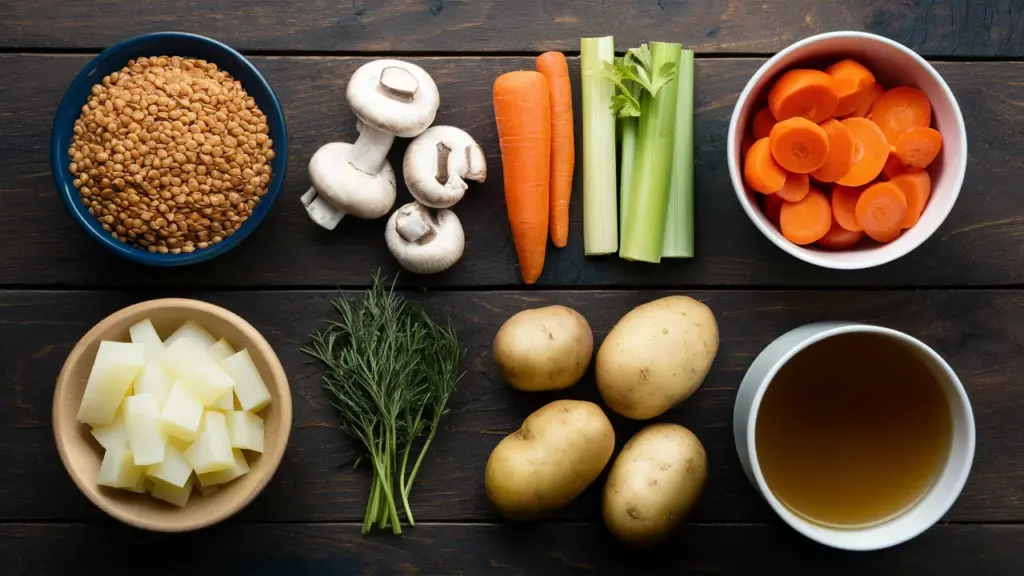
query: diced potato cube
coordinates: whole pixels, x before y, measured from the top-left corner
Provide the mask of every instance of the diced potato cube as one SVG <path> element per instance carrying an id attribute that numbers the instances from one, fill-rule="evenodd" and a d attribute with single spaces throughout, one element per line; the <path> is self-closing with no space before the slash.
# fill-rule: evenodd
<path id="1" fill-rule="evenodd" d="M 197 474 L 205 474 L 230 468 L 234 463 L 227 426 L 225 414 L 214 411 L 208 411 L 204 413 L 202 430 L 198 438 L 186 452 L 185 457 Z"/>
<path id="2" fill-rule="evenodd" d="M 171 435 L 167 435 L 167 443 L 169 447 L 173 447 L 179 452 L 183 454 L 191 446 L 191 442 L 181 439 Z"/>
<path id="3" fill-rule="evenodd" d="M 162 408 L 170 392 L 174 380 L 163 366 L 157 362 L 148 361 L 133 381 L 133 394 L 151 394 L 157 399 L 159 408 Z"/>
<path id="4" fill-rule="evenodd" d="M 129 328 L 130 338 L 132 343 L 144 345 L 146 349 L 144 357 L 146 362 L 152 362 L 158 359 L 164 349 L 164 345 L 160 338 L 151 321 L 148 318 L 137 323 Z"/>
<path id="5" fill-rule="evenodd" d="M 97 484 L 114 488 L 131 489 L 136 486 L 145 468 L 135 464 L 133 456 L 127 447 L 115 447 L 105 452 L 97 477 Z"/>
<path id="6" fill-rule="evenodd" d="M 161 363 L 175 376 L 184 381 L 194 396 L 202 402 L 204 406 L 209 406 L 233 388 L 234 382 L 227 372 L 206 353 L 204 348 L 200 348 L 193 340 L 183 338 L 169 345 L 161 358 Z"/>
<path id="7" fill-rule="evenodd" d="M 262 453 L 264 444 L 264 422 L 260 417 L 250 412 L 240 411 L 232 411 L 227 413 L 227 424 L 232 447 L 249 450 Z"/>
<path id="8" fill-rule="evenodd" d="M 194 341 L 202 350 L 206 350 L 215 344 L 217 340 L 203 327 L 197 322 L 193 320 L 188 320 L 179 327 L 175 332 L 170 335 L 164 343 L 164 347 L 169 347 L 175 342 L 182 339 L 188 339 Z"/>
<path id="9" fill-rule="evenodd" d="M 203 486 L 201 483 L 197 485 L 198 490 L 203 497 L 207 497 L 219 490 L 219 485 L 215 485 Z"/>
<path id="10" fill-rule="evenodd" d="M 238 399 L 240 407 L 246 411 L 256 412 L 269 404 L 271 400 L 270 393 L 261 376 L 248 351 L 244 349 L 221 362 L 223 366 L 235 383 L 235 395 Z"/>
<path id="11" fill-rule="evenodd" d="M 134 486 L 128 489 L 129 491 L 142 494 L 147 492 L 148 480 L 145 474 L 141 474 L 138 480 Z M 144 470 L 143 466 L 139 468 Z"/>
<path id="12" fill-rule="evenodd" d="M 179 507 L 185 507 L 192 492 L 194 484 L 194 476 L 190 475 L 184 486 L 180 487 L 169 484 L 160 480 L 153 480 L 154 485 L 151 491 L 152 496 Z"/>
<path id="13" fill-rule="evenodd" d="M 214 360 L 219 362 L 234 354 L 235 350 L 226 339 L 222 338 L 206 350 L 207 352 Z"/>
<path id="14" fill-rule="evenodd" d="M 192 469 L 180 451 L 169 445 L 166 448 L 164 460 L 157 464 L 150 465 L 146 470 L 145 475 L 153 479 L 159 480 L 178 487 L 183 487 L 192 473 Z"/>
<path id="15" fill-rule="evenodd" d="M 124 411 L 129 447 L 134 457 L 134 463 L 138 466 L 146 466 L 164 461 L 166 438 L 161 425 L 157 400 L 154 396 L 147 394 L 126 397 Z"/>
<path id="16" fill-rule="evenodd" d="M 119 409 L 116 413 L 112 423 L 100 426 L 93 427 L 91 431 L 92 435 L 102 447 L 106 450 L 117 447 L 122 447 L 127 449 L 128 445 L 127 431 L 125 425 L 123 415 L 123 410 Z"/>
<path id="17" fill-rule="evenodd" d="M 137 344 L 107 341 L 101 341 L 86 386 L 77 418 L 81 422 L 96 426 L 111 423 L 115 413 L 135 377 L 144 364 L 145 346 Z"/>
<path id="18" fill-rule="evenodd" d="M 171 390 L 160 414 L 160 422 L 167 434 L 189 442 L 194 441 L 198 434 L 204 409 L 203 405 L 190 391 L 181 380 L 177 380 Z"/>
<path id="19" fill-rule="evenodd" d="M 249 472 L 250 470 L 243 453 L 235 448 L 232 452 L 233 460 L 232 465 L 226 469 L 214 472 L 203 474 L 198 474 L 200 486 L 210 486 L 223 484 L 231 481 Z"/>
<path id="20" fill-rule="evenodd" d="M 234 395 L 233 391 L 222 396 L 212 404 L 209 407 L 210 409 L 217 410 L 224 412 L 228 412 L 234 410 L 235 406 Z"/>

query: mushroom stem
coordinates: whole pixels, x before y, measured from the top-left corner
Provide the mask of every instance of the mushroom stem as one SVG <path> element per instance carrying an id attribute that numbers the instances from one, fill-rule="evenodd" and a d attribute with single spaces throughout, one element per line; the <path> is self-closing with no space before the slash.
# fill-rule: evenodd
<path id="1" fill-rule="evenodd" d="M 366 174 L 375 175 L 379 173 L 385 161 L 391 146 L 395 138 L 393 134 L 386 133 L 364 124 L 357 140 L 348 152 L 347 157 L 349 163 L 358 170 Z"/>
<path id="2" fill-rule="evenodd" d="M 346 214 L 344 211 L 334 206 L 319 195 L 315 187 L 310 187 L 301 197 L 301 201 L 311 220 L 318 225 L 328 230 L 333 230 Z"/>
<path id="3" fill-rule="evenodd" d="M 396 230 L 403 240 L 421 245 L 430 242 L 436 235 L 436 226 L 433 218 L 427 208 L 417 203 L 411 203 L 399 208 L 395 223 Z"/>

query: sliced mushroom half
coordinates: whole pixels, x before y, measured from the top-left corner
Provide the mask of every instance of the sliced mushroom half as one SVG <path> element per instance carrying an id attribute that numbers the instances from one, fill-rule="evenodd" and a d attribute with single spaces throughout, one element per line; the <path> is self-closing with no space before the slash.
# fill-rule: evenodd
<path id="1" fill-rule="evenodd" d="M 467 180 L 485 182 L 487 172 L 486 157 L 482 148 L 468 133 L 456 127 L 441 125 L 430 127 L 411 142 L 405 153 L 403 164 L 404 179 L 410 192 L 417 201 L 431 208 L 449 208 L 462 199 L 468 187 Z"/>

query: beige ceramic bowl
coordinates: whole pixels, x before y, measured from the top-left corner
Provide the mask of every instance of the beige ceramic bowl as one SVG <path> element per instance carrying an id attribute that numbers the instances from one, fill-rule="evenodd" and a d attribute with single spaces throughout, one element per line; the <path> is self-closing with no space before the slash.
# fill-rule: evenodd
<path id="1" fill-rule="evenodd" d="M 110 515 L 128 524 L 144 529 L 166 532 L 184 532 L 212 525 L 240 511 L 261 492 L 279 466 L 288 441 L 292 423 L 292 400 L 285 372 L 272 348 L 254 327 L 234 313 L 209 303 L 185 299 L 158 299 L 130 306 L 107 317 L 90 330 L 72 350 L 57 380 L 53 404 L 53 428 L 60 457 L 74 482 L 89 499 Z M 194 491 L 185 508 L 179 508 L 145 494 L 98 486 L 95 482 L 104 451 L 92 437 L 88 426 L 77 421 L 77 413 L 93 361 L 101 340 L 129 341 L 129 326 L 148 317 L 163 339 L 186 320 L 196 320 L 215 336 L 225 338 L 237 349 L 247 348 L 272 396 L 272 403 L 260 413 L 265 425 L 265 450 L 263 454 L 245 453 L 252 471 L 205 497 Z"/>

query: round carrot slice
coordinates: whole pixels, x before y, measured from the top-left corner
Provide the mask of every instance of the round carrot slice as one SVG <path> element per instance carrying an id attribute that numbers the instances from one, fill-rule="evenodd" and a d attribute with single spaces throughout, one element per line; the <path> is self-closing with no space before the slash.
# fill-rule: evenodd
<path id="1" fill-rule="evenodd" d="M 788 202 L 797 202 L 801 200 L 808 194 L 810 187 L 809 176 L 806 174 L 800 174 L 791 172 L 787 174 L 785 183 L 781 189 L 777 190 L 774 194 L 779 198 Z"/>
<path id="2" fill-rule="evenodd" d="M 830 229 L 822 238 L 817 241 L 818 246 L 831 250 L 840 250 L 848 248 L 860 241 L 864 236 L 864 231 L 851 231 L 844 228 L 838 224 L 838 222 L 833 221 Z"/>
<path id="3" fill-rule="evenodd" d="M 874 103 L 885 91 L 881 85 L 875 83 L 867 92 L 862 95 L 853 111 L 845 117 L 867 117 Z"/>
<path id="4" fill-rule="evenodd" d="M 915 88 L 904 86 L 888 90 L 875 101 L 868 117 L 879 126 L 889 143 L 895 145 L 900 135 L 907 130 L 914 127 L 928 127 L 931 123 L 931 108 L 930 103 L 924 93 Z"/>
<path id="5" fill-rule="evenodd" d="M 809 173 L 821 167 L 827 160 L 829 153 L 829 140 L 823 128 L 805 118 L 797 117 L 778 122 L 772 129 L 770 139 L 772 156 L 787 171 L 803 174 Z"/>
<path id="6" fill-rule="evenodd" d="M 852 135 L 847 127 L 832 118 L 823 122 L 821 126 L 829 140 L 829 154 L 824 164 L 810 174 L 818 181 L 828 183 L 834 182 L 846 174 L 853 165 L 854 153 L 854 143 Z"/>
<path id="7" fill-rule="evenodd" d="M 823 193 L 816 189 L 811 189 L 801 201 L 793 203 L 784 201 L 780 211 L 780 228 L 784 237 L 795 244 L 802 245 L 814 243 L 823 237 L 830 229 L 832 220 L 829 202 Z"/>
<path id="8" fill-rule="evenodd" d="M 753 135 L 755 139 L 759 139 L 769 137 L 772 129 L 776 123 L 776 120 L 768 107 L 762 109 L 755 115 L 752 126 Z"/>
<path id="9" fill-rule="evenodd" d="M 926 170 L 910 172 L 905 172 L 895 176 L 890 181 L 904 192 L 908 207 L 907 215 L 901 226 L 905 229 L 912 227 L 918 222 L 929 200 L 932 185 L 930 175 Z"/>
<path id="10" fill-rule="evenodd" d="M 777 121 L 781 121 L 796 117 L 804 117 L 817 124 L 834 116 L 839 99 L 834 80 L 830 75 L 819 70 L 807 69 L 794 69 L 783 74 L 776 82 L 768 94 L 769 110 Z"/>
<path id="11" fill-rule="evenodd" d="M 912 127 L 903 132 L 899 137 L 895 146 L 895 154 L 903 165 L 909 170 L 918 170 L 926 168 L 938 155 L 942 145 L 942 136 L 938 131 L 928 127 Z"/>
<path id="12" fill-rule="evenodd" d="M 831 197 L 831 207 L 834 220 L 841 226 L 850 231 L 858 232 L 864 230 L 857 221 L 855 213 L 857 203 L 863 191 L 863 188 L 848 187 L 840 185 L 833 186 Z"/>
<path id="13" fill-rule="evenodd" d="M 902 230 L 908 211 L 907 199 L 901 188 L 890 182 L 882 182 L 870 186 L 861 194 L 856 206 L 855 212 L 857 221 L 867 235 L 878 242 L 888 242 L 898 237 Z"/>
<path id="14" fill-rule="evenodd" d="M 890 154 L 883 168 L 882 172 L 885 177 L 890 180 L 896 176 L 906 171 L 906 169 L 895 154 L 891 153 Z"/>
<path id="15" fill-rule="evenodd" d="M 838 99 L 838 104 L 834 114 L 841 117 L 855 111 L 861 102 L 870 92 L 875 83 L 875 78 L 871 71 L 861 64 L 851 59 L 846 59 L 826 68 L 825 72 L 834 78 Z"/>
<path id="16" fill-rule="evenodd" d="M 764 194 L 771 194 L 784 186 L 786 178 L 786 172 L 776 161 L 772 154 L 769 137 L 755 141 L 747 152 L 744 164 L 744 177 L 747 184 L 753 189 Z"/>
<path id="17" fill-rule="evenodd" d="M 850 170 L 836 183 L 846 186 L 854 187 L 868 184 L 880 174 L 889 156 L 890 148 L 880 128 L 872 121 L 862 118 L 849 118 L 841 122 L 850 132 L 854 142 L 854 162 Z"/>

